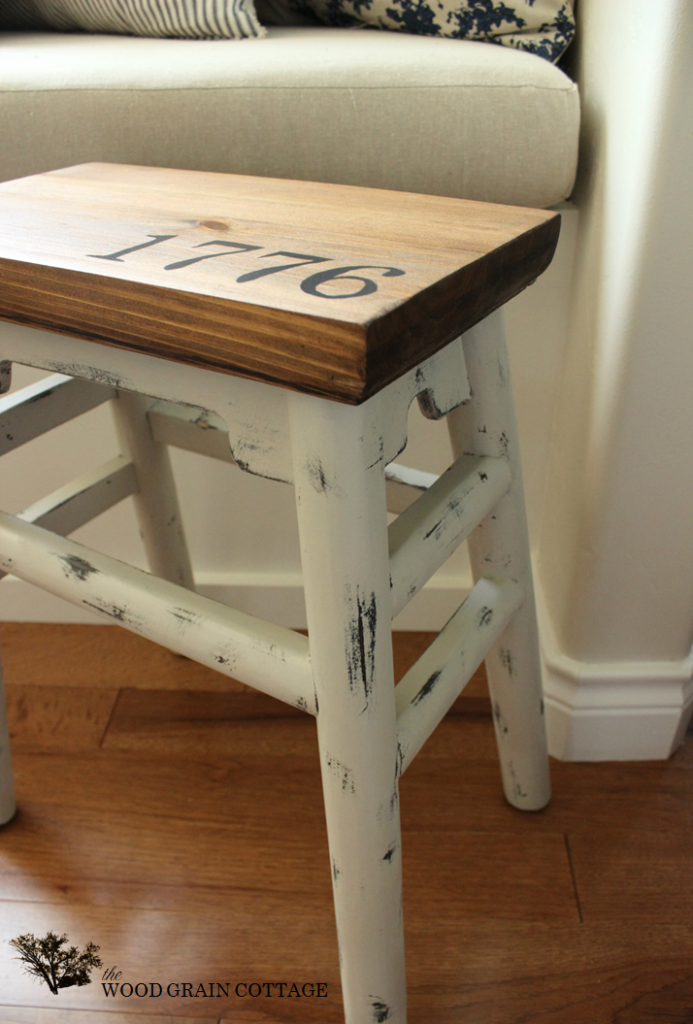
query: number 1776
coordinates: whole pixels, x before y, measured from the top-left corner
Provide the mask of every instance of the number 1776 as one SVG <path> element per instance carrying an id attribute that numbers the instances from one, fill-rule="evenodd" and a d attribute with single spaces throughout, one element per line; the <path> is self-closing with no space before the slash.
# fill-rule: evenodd
<path id="1" fill-rule="evenodd" d="M 352 265 L 332 268 L 311 274 L 302 279 L 300 286 L 303 293 L 329 299 L 341 299 L 365 296 L 377 291 L 378 285 L 372 278 L 353 273 L 365 269 L 384 271 L 382 277 L 404 276 L 405 271 L 394 267 L 378 265 Z M 246 283 L 298 267 L 333 261 L 330 258 L 286 251 L 262 253 L 258 258 L 284 257 L 293 261 L 289 263 L 284 262 L 245 273 L 236 278 L 236 283 Z M 206 248 L 212 246 L 222 246 L 221 251 L 209 252 L 165 265 L 163 269 L 167 271 L 180 270 L 202 261 L 227 256 L 232 256 L 259 250 L 261 246 L 218 239 L 198 244 L 193 248 Z M 88 254 L 90 258 L 124 262 L 124 257 L 139 250 L 153 246 L 177 237 L 176 235 L 148 235 L 151 240 L 105 255 Z M 327 283 L 341 280 L 361 282 L 361 287 L 354 291 L 336 294 L 320 290 Z"/>

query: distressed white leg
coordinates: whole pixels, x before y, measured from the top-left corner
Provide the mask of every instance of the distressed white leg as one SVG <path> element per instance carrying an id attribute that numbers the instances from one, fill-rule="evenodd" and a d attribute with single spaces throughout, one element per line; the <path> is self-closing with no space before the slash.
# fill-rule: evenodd
<path id="1" fill-rule="evenodd" d="M 113 404 L 116 428 L 123 453 L 135 464 L 140 491 L 134 495 L 135 508 L 150 570 L 155 575 L 193 590 L 194 584 L 167 447 L 154 441 L 147 418 L 147 408 L 153 401 L 147 397 L 119 390 Z"/>
<path id="2" fill-rule="evenodd" d="M 318 705 L 317 724 L 338 933 L 346 1024 L 405 1024 L 406 998 L 401 896 L 401 864 L 396 729 L 391 634 L 391 610 L 384 470 L 372 421 L 377 399 L 356 408 L 296 394 L 288 396 L 297 508 L 301 542 L 311 659 Z"/>
<path id="3" fill-rule="evenodd" d="M 470 553 L 475 580 L 485 576 L 494 580 L 511 579 L 520 583 L 524 592 L 524 602 L 486 661 L 505 795 L 509 802 L 520 809 L 536 810 L 545 806 L 551 798 L 541 679 L 541 668 L 529 546 L 514 407 L 502 316 L 499 310 L 462 337 L 472 396 L 470 400 L 447 417 L 454 455 L 470 454 L 508 458 L 513 479 L 509 492 L 469 538 Z"/>
<path id="4" fill-rule="evenodd" d="M 10 821 L 16 812 L 16 805 L 14 792 L 9 737 L 9 732 L 6 713 L 6 705 L 2 670 L 0 665 L 0 827 Z"/>

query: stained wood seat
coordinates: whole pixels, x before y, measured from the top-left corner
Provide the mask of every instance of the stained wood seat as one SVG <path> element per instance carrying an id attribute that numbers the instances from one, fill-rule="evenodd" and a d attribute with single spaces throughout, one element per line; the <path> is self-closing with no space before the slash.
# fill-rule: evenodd
<path id="1" fill-rule="evenodd" d="M 0 512 L 0 568 L 314 715 L 317 721 L 347 1024 L 406 1021 L 398 780 L 478 667 L 486 659 L 505 796 L 520 810 L 539 809 L 550 799 L 536 620 L 510 375 L 498 307 L 532 281 L 551 261 L 560 221 L 554 213 L 357 188 L 148 168 L 87 165 L 0 185 L 0 381 L 7 387 L 13 360 L 62 374 L 0 401 L 0 455 L 105 401 L 111 401 L 123 453 L 16 516 Z M 196 595 L 168 455 L 169 444 L 206 453 L 250 472 L 294 484 L 310 638 Z M 454 550 L 468 538 L 476 583 L 446 627 L 396 687 L 393 681 L 391 621 Z M 66 539 L 81 524 L 132 494 L 152 573 L 146 573 Z M 448 420 L 454 460 L 442 477 L 418 474 L 392 463 L 406 445 L 408 408 L 415 397 L 427 417 Z M 0 718 L 0 824 L 15 813 L 6 725 Z M 387 525 L 387 481 L 399 516 Z"/>
<path id="2" fill-rule="evenodd" d="M 519 292 L 545 269 L 553 253 L 561 220 L 556 213 L 363 188 L 162 169 L 91 164 L 0 184 L 0 261 L 1 311 L 4 318 L 280 385 L 350 403 L 361 402 L 429 356 Z"/>

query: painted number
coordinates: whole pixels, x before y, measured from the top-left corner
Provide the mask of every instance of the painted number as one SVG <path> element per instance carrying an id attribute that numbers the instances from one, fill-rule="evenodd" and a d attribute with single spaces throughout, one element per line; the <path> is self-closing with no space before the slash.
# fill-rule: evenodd
<path id="1" fill-rule="evenodd" d="M 376 265 L 357 265 L 337 268 L 316 273 L 306 278 L 301 284 L 301 289 L 308 294 L 333 299 L 337 299 L 357 297 L 368 295 L 377 291 L 377 283 L 372 279 L 352 274 L 352 271 L 367 269 L 380 269 L 384 271 L 383 277 L 403 276 L 406 272 L 401 269 Z M 362 286 L 359 290 L 338 294 L 333 294 L 319 290 L 321 285 L 340 280 L 355 281 L 362 281 Z"/>
<path id="2" fill-rule="evenodd" d="M 234 255 L 238 253 L 252 251 L 261 248 L 261 246 L 238 243 L 222 240 L 215 240 L 198 244 L 195 248 L 217 245 L 227 247 L 227 251 L 210 253 L 166 265 L 163 269 L 169 271 L 183 268 L 204 260 L 222 256 Z"/>
<path id="3" fill-rule="evenodd" d="M 123 256 L 136 251 L 153 246 L 167 240 L 177 237 L 176 235 L 151 235 L 147 236 L 153 240 L 132 246 L 107 255 L 102 255 L 88 254 L 88 257 L 121 262 L 123 262 Z"/>
<path id="4" fill-rule="evenodd" d="M 403 276 L 406 272 L 398 268 L 379 265 L 354 265 L 332 268 L 314 273 L 304 278 L 300 285 L 301 290 L 308 295 L 331 299 L 353 298 L 369 295 L 377 291 L 378 283 L 371 278 L 353 272 L 365 270 L 381 270 L 383 277 Z M 269 266 L 243 273 L 236 279 L 237 283 L 246 283 L 277 273 L 299 267 L 324 262 L 331 262 L 332 258 L 286 251 L 276 251 L 263 254 L 257 258 L 286 257 L 294 262 Z M 193 248 L 205 248 L 209 246 L 220 246 L 222 251 L 209 252 L 165 265 L 163 269 L 167 271 L 179 270 L 209 259 L 240 254 L 257 250 L 263 247 L 218 239 L 198 244 Z M 177 237 L 175 234 L 163 235 L 150 234 L 147 241 L 106 255 L 87 254 L 92 258 L 123 262 L 123 257 Z M 355 290 L 340 292 L 339 287 L 323 290 L 327 286 L 340 281 L 360 282 L 360 287 Z"/>
<path id="5" fill-rule="evenodd" d="M 320 257 L 283 251 L 280 251 L 267 254 L 260 258 L 268 258 L 274 256 L 281 256 L 291 258 L 298 261 L 290 264 L 284 264 L 277 266 L 269 267 L 243 274 L 237 278 L 237 283 L 244 283 L 272 274 L 296 267 L 314 263 L 330 261 L 330 258 Z"/>

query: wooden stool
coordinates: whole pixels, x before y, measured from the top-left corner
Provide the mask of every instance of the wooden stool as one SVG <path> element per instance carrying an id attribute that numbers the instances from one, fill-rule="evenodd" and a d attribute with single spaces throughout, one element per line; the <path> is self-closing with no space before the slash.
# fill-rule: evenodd
<path id="1" fill-rule="evenodd" d="M 7 321 L 0 333 L 5 389 L 13 360 L 62 374 L 0 401 L 0 454 L 111 398 L 124 454 L 14 517 L 0 512 L 0 568 L 316 716 L 332 870 L 346 1019 L 351 1024 L 406 1021 L 398 780 L 484 657 L 487 662 L 505 796 L 518 809 L 541 809 L 550 797 L 532 581 L 510 380 L 498 308 L 546 269 L 555 248 L 560 220 L 554 213 L 369 189 L 149 168 L 87 165 L 0 184 L 0 318 Z M 195 595 L 166 445 L 213 454 L 253 473 L 295 485 L 310 639 Z M 397 688 L 393 685 L 391 621 L 462 540 L 469 538 L 476 583 L 469 597 Z M 135 502 L 152 575 L 62 538 L 131 493 Z M 392 462 L 406 445 L 407 411 L 415 397 L 428 418 L 447 417 L 456 462 L 434 483 Z M 15 813 L 5 720 L 0 737 L 0 823 Z M 387 529 L 386 487 L 400 516 Z"/>

